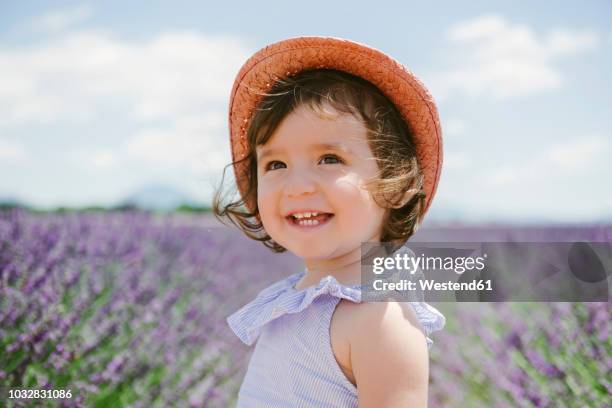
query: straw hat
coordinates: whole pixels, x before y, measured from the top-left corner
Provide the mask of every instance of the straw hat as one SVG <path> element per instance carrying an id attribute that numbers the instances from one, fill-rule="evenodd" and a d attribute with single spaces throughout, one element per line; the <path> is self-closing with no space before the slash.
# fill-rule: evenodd
<path id="1" fill-rule="evenodd" d="M 417 156 L 424 178 L 424 191 L 427 195 L 426 199 L 425 212 L 430 207 L 439 179 L 443 160 L 441 130 L 437 108 L 430 93 L 415 75 L 397 61 L 380 51 L 363 44 L 344 39 L 329 37 L 308 36 L 292 38 L 271 44 L 258 51 L 245 62 L 236 77 L 231 94 L 229 108 L 229 127 L 233 162 L 244 158 L 248 152 L 246 135 L 252 114 L 266 92 L 270 90 L 277 79 L 296 74 L 302 70 L 325 68 L 340 70 L 361 77 L 379 88 L 386 97 L 395 105 L 413 133 Z M 244 198 L 247 188 L 246 181 L 240 176 L 246 169 L 244 163 L 235 165 L 234 170 L 240 192 Z"/>

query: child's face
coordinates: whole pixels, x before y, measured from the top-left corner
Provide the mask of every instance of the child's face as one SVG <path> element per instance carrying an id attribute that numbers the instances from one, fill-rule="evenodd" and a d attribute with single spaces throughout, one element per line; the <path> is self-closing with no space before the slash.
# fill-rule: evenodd
<path id="1" fill-rule="evenodd" d="M 365 181 L 378 177 L 379 169 L 367 141 L 367 130 L 362 122 L 351 115 L 341 115 L 331 119 L 322 118 L 302 104 L 285 118 L 265 145 L 257 146 L 258 186 L 258 205 L 262 222 L 266 231 L 272 239 L 298 256 L 307 259 L 330 260 L 360 249 L 360 243 L 370 241 L 379 241 L 384 214 L 384 209 L 378 206 L 364 186 Z M 334 215 L 316 226 L 299 226 L 288 214 L 302 210 L 311 210 Z M 319 146 L 323 144 L 340 144 L 340 149 Z"/>

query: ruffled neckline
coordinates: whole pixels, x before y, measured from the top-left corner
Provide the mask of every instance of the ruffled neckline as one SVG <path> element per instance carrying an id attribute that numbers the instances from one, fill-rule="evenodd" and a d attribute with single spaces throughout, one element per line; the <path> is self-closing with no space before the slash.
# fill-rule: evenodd
<path id="1" fill-rule="evenodd" d="M 322 278 L 318 284 L 302 289 L 296 289 L 295 286 L 308 271 L 304 270 L 293 274 L 275 283 L 264 289 L 250 302 L 228 317 L 227 322 L 236 335 L 247 345 L 253 344 L 259 335 L 262 327 L 271 321 L 285 314 L 298 313 L 305 309 L 318 297 L 327 294 L 340 298 L 344 298 L 357 303 L 361 302 L 361 285 L 344 285 L 338 282 L 336 278 L 331 275 Z"/>
<path id="2" fill-rule="evenodd" d="M 362 288 L 367 285 L 356 284 L 352 285 L 341 284 L 334 276 L 329 275 L 321 279 L 318 284 L 302 289 L 296 289 L 295 286 L 307 272 L 306 269 L 300 272 L 295 273 L 271 285 L 259 292 L 255 298 L 228 317 L 227 322 L 234 333 L 247 345 L 252 345 L 258 338 L 263 327 L 270 322 L 286 314 L 298 313 L 304 310 L 317 298 L 325 294 L 358 303 L 362 301 Z M 428 337 L 431 332 L 442 329 L 445 324 L 445 317 L 436 309 L 424 302 L 410 302 L 418 318 L 426 332 L 426 337 L 429 348 L 434 342 Z"/>

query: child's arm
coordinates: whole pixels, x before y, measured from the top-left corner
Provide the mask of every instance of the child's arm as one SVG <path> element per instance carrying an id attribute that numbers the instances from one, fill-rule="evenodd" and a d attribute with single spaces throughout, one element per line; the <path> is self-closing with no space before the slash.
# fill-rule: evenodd
<path id="1" fill-rule="evenodd" d="M 361 303 L 355 316 L 354 330 L 350 336 L 350 350 L 352 370 L 357 385 L 359 408 L 411 407 L 416 408 L 427 408 L 429 370 L 428 351 L 425 336 L 414 312 L 408 303 L 389 302 Z"/>

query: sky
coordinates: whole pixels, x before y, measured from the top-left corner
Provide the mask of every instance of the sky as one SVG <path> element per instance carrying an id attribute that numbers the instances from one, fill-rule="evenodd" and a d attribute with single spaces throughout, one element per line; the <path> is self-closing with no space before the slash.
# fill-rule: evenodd
<path id="1" fill-rule="evenodd" d="M 444 138 L 444 163 L 440 183 L 428 217 L 443 220 L 573 223 L 612 222 L 612 181 L 612 3 L 603 1 L 542 3 L 517 1 L 497 2 L 348 2 L 311 1 L 302 4 L 282 2 L 248 2 L 156 1 L 52 2 L 0 2 L 0 199 L 13 198 L 44 209 L 59 206 L 112 205 L 146 185 L 168 185 L 183 191 L 203 203 L 209 203 L 230 157 L 227 115 L 229 96 L 234 79 L 245 59 L 269 43 L 296 36 L 317 35 L 346 38 L 377 48 L 401 62 L 424 82 L 438 105 Z"/>

